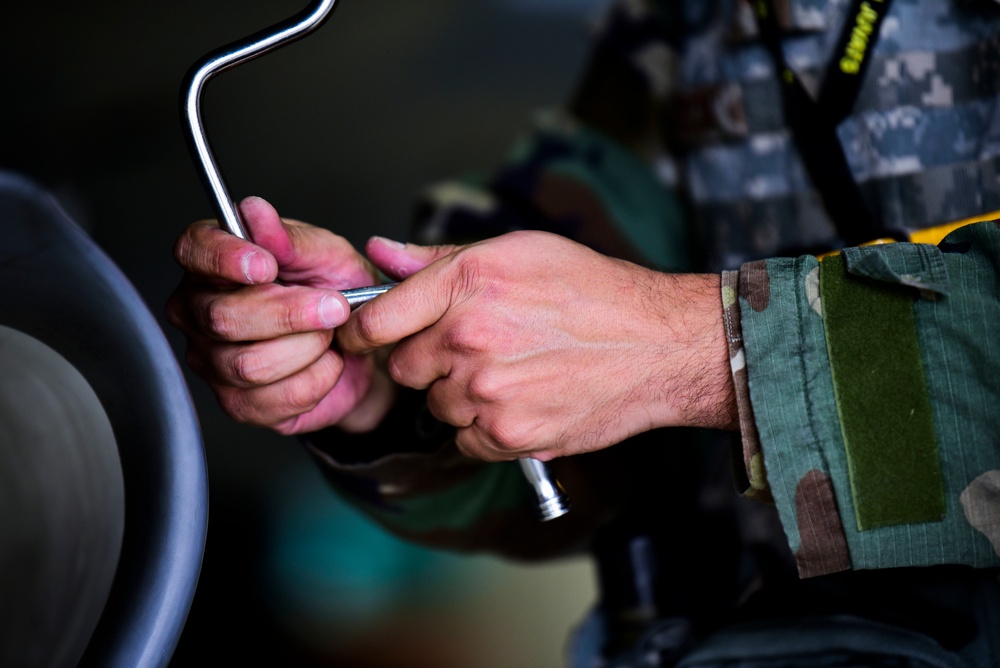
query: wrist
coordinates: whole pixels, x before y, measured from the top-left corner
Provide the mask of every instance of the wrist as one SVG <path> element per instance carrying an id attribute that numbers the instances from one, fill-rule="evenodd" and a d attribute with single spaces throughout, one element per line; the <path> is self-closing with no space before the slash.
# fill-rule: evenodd
<path id="1" fill-rule="evenodd" d="M 655 317 L 651 331 L 659 340 L 661 354 L 655 377 L 652 381 L 656 387 L 656 394 L 662 398 L 661 426 L 679 426 L 734 430 L 738 428 L 738 415 L 734 385 L 731 373 L 721 297 L 721 276 L 712 274 L 659 274 Z"/>

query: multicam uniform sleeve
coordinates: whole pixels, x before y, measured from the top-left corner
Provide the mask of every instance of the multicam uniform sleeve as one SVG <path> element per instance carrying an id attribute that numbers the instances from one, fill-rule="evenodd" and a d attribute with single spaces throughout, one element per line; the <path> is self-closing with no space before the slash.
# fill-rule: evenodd
<path id="1" fill-rule="evenodd" d="M 739 301 L 736 310 L 743 348 L 734 347 L 734 370 L 746 367 L 748 403 L 759 440 L 758 460 L 748 467 L 760 487 L 769 486 L 803 578 L 842 570 L 961 564 L 979 567 L 1000 565 L 1000 350 L 995 333 L 1000 325 L 1000 227 L 993 221 L 961 227 L 938 245 L 903 243 L 849 249 L 821 261 L 809 256 L 753 262 L 726 276 L 726 299 Z"/>

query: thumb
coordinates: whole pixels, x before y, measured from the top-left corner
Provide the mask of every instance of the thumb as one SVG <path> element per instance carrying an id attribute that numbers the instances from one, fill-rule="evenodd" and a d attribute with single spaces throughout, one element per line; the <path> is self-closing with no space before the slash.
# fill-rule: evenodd
<path id="1" fill-rule="evenodd" d="M 400 280 L 417 272 L 441 258 L 456 252 L 462 246 L 452 245 L 422 246 L 415 244 L 406 244 L 381 237 L 371 237 L 366 246 L 366 253 L 371 261 L 386 275 L 396 280 Z"/>
<path id="2" fill-rule="evenodd" d="M 274 207 L 267 201 L 259 197 L 246 197 L 238 206 L 251 241 L 256 245 L 268 251 L 272 254 L 279 266 L 288 265 L 294 256 L 295 249 L 286 227 Z"/>

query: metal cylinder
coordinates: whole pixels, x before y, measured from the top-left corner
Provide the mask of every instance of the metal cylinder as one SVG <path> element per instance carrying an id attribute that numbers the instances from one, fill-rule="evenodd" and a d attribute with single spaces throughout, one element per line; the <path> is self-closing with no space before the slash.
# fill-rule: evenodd
<path id="1" fill-rule="evenodd" d="M 543 521 L 548 521 L 559 517 L 567 513 L 571 507 L 570 501 L 559 483 L 551 476 L 545 463 L 533 458 L 524 458 L 519 460 L 521 468 L 527 480 L 535 492 L 537 497 L 539 518 Z"/>

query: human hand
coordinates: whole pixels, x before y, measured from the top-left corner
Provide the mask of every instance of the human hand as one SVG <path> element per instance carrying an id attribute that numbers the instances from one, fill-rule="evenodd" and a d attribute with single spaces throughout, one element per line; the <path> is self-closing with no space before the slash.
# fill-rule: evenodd
<path id="1" fill-rule="evenodd" d="M 367 255 L 377 265 L 398 275 L 413 274 L 397 287 L 355 311 L 354 316 L 336 332 L 341 349 L 359 354 L 396 343 L 388 362 L 389 375 L 401 385 L 429 389 L 428 406 L 437 418 L 458 427 L 457 445 L 465 454 L 490 461 L 530 456 L 543 460 L 608 447 L 634 434 L 662 426 L 735 427 L 735 402 L 723 326 L 718 275 L 667 275 L 607 257 L 562 237 L 540 232 L 517 232 L 461 248 L 405 246 L 378 239 L 368 242 Z"/>
<path id="2" fill-rule="evenodd" d="M 337 424 L 348 430 L 361 431 L 375 427 L 391 403 L 392 385 L 386 376 L 378 376 L 371 356 L 343 356 L 331 348 L 334 329 L 346 320 L 351 312 L 339 289 L 372 284 L 377 272 L 346 240 L 326 230 L 295 221 L 282 221 L 272 206 L 260 198 L 246 198 L 239 207 L 254 244 L 220 230 L 215 221 L 201 221 L 190 226 L 179 236 L 173 253 L 186 273 L 167 304 L 167 319 L 187 337 L 187 359 L 192 369 L 210 385 L 224 411 L 236 420 L 273 429 L 284 434 L 306 432 Z"/>

